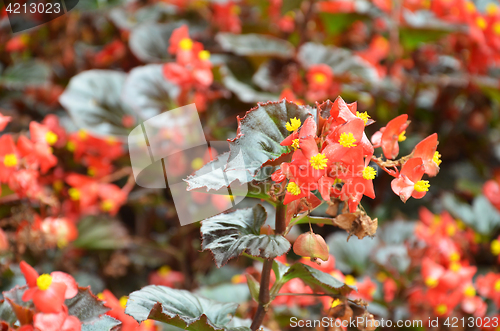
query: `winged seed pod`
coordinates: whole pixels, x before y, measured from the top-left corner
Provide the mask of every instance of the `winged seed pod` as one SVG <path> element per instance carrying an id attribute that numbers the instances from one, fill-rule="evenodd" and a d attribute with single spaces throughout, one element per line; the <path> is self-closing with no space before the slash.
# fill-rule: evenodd
<path id="1" fill-rule="evenodd" d="M 293 246 L 293 251 L 298 255 L 305 257 L 310 257 L 312 261 L 318 258 L 324 261 L 327 261 L 329 257 L 329 250 L 327 245 L 325 241 L 321 235 L 315 234 L 313 232 L 309 232 L 300 235 L 296 240 Z"/>

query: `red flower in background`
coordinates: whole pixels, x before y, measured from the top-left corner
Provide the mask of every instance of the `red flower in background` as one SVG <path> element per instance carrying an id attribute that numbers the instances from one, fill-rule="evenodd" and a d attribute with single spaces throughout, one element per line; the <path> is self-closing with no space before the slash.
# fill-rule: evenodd
<path id="1" fill-rule="evenodd" d="M 22 299 L 24 301 L 33 300 L 34 305 L 40 312 L 48 314 L 64 312 L 64 301 L 73 297 L 78 293 L 78 289 L 76 281 L 68 274 L 58 271 L 47 274 L 39 275 L 37 271 L 24 261 L 21 260 L 20 267 L 29 288 L 24 293 Z"/>
<path id="2" fill-rule="evenodd" d="M 214 12 L 214 21 L 221 31 L 234 33 L 238 34 L 241 33 L 241 22 L 239 16 L 241 9 L 235 2 L 231 1 L 227 1 L 223 3 L 214 2 L 212 5 Z"/>
<path id="3" fill-rule="evenodd" d="M 309 68 L 306 75 L 308 86 L 306 93 L 306 98 L 312 101 L 326 99 L 329 95 L 333 95 L 338 94 L 339 90 L 339 86 L 333 82 L 333 74 L 332 70 L 328 65 L 324 64 L 317 64 L 319 65 L 314 65 Z"/>
<path id="4" fill-rule="evenodd" d="M 484 184 L 483 189 L 483 193 L 488 199 L 495 208 L 500 211 L 500 188 L 499 181 L 491 180 L 489 180 Z"/>
<path id="5" fill-rule="evenodd" d="M 3 131 L 8 124 L 11 120 L 12 118 L 9 116 L 5 116 L 0 113 L 0 131 Z"/>
<path id="6" fill-rule="evenodd" d="M 33 318 L 33 324 L 36 330 L 45 331 L 81 331 L 81 323 L 79 319 L 75 316 L 69 315 L 66 307 L 64 306 L 62 311 L 58 313 L 45 313 L 47 314 L 39 313 L 35 314 Z"/>
<path id="7" fill-rule="evenodd" d="M 19 163 L 18 153 L 11 135 L 9 134 L 5 134 L 0 137 L 0 182 L 6 183 L 16 171 L 18 169 Z"/>
<path id="8" fill-rule="evenodd" d="M 155 331 L 156 329 L 154 322 L 151 320 L 146 320 L 140 324 L 132 317 L 124 313 L 127 301 L 127 297 L 121 297 L 119 301 L 109 290 L 105 290 L 97 296 L 104 301 L 104 306 L 112 309 L 106 313 L 106 314 L 122 322 L 121 327 L 121 331 Z"/>
<path id="9" fill-rule="evenodd" d="M 178 288 L 183 283 L 185 278 L 183 273 L 178 271 L 174 271 L 168 266 L 163 266 L 157 270 L 151 273 L 149 277 L 149 284 L 157 285 L 166 286 L 174 288 Z"/>

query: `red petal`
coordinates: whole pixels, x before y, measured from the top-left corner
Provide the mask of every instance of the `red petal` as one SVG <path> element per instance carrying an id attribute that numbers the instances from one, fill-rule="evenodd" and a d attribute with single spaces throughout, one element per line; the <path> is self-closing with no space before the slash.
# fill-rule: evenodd
<path id="1" fill-rule="evenodd" d="M 35 284 L 35 287 L 28 288 L 23 294 L 22 299 L 24 302 L 28 301 L 32 300 L 32 299 L 34 295 L 38 290 L 38 289 Z"/>
<path id="2" fill-rule="evenodd" d="M 316 136 L 317 128 L 315 121 L 312 117 L 308 117 L 305 121 L 301 128 L 299 132 L 300 138 L 306 138 L 310 136 Z"/>
<path id="3" fill-rule="evenodd" d="M 63 283 L 53 282 L 48 289 L 44 291 L 40 290 L 35 293 L 33 297 L 33 301 L 36 308 L 40 311 L 44 313 L 56 313 L 60 312 L 63 308 L 65 299 L 66 285 Z"/>
<path id="4" fill-rule="evenodd" d="M 77 283 L 73 277 L 66 273 L 57 271 L 51 273 L 53 283 L 62 283 L 66 285 L 65 298 L 65 299 L 69 299 L 74 297 L 78 292 L 78 287 Z"/>
<path id="5" fill-rule="evenodd" d="M 315 140 L 313 136 L 310 136 L 306 138 L 300 138 L 299 145 L 304 155 L 308 160 L 313 156 L 317 155 L 318 153 L 318 148 Z"/>
<path id="6" fill-rule="evenodd" d="M 37 279 L 39 276 L 38 272 L 32 267 L 24 261 L 20 261 L 20 267 L 21 271 L 23 274 L 29 287 L 37 287 L 36 283 Z"/>
<path id="7" fill-rule="evenodd" d="M 384 154 L 386 158 L 391 159 L 395 158 L 399 151 L 399 147 L 398 142 L 399 134 L 405 130 L 408 124 L 407 122 L 408 116 L 406 113 L 395 118 L 388 123 L 382 135 L 381 140 L 382 149 Z"/>
<path id="8" fill-rule="evenodd" d="M 415 183 L 421 179 L 424 173 L 425 169 L 421 158 L 412 158 L 406 162 L 403 166 L 401 171 L 401 175 L 405 175 L 406 176 L 414 183 Z"/>
<path id="9" fill-rule="evenodd" d="M 75 316 L 68 316 L 64 322 L 63 326 L 62 327 L 62 331 L 81 331 L 81 323 L 79 319 Z"/>
<path id="10" fill-rule="evenodd" d="M 59 313 L 48 313 L 44 314 L 42 313 L 38 313 L 34 315 L 34 325 L 37 330 L 50 331 L 61 331 L 61 327 L 67 315 L 67 312 L 61 312 Z"/>

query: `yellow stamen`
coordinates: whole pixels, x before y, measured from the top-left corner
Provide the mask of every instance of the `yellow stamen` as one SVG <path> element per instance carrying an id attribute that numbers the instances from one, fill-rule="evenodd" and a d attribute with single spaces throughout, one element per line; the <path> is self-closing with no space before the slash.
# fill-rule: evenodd
<path id="1" fill-rule="evenodd" d="M 406 140 L 406 136 L 405 135 L 406 131 L 402 131 L 399 135 L 398 137 L 398 141 L 401 142 L 405 141 Z"/>
<path id="2" fill-rule="evenodd" d="M 356 111 L 356 116 L 364 121 L 365 125 L 367 124 L 368 120 L 371 117 L 366 113 L 368 112 L 359 113 L 361 112 Z"/>
<path id="3" fill-rule="evenodd" d="M 500 241 L 498 240 L 493 240 L 491 243 L 491 251 L 494 256 L 500 255 Z"/>
<path id="4" fill-rule="evenodd" d="M 301 190 L 299 186 L 294 182 L 290 182 L 287 186 L 287 191 L 293 195 L 299 195 L 301 192 Z"/>
<path id="5" fill-rule="evenodd" d="M 106 142 L 111 145 L 112 145 L 117 142 L 117 139 L 116 138 L 112 136 L 109 136 L 106 138 Z"/>
<path id="6" fill-rule="evenodd" d="M 472 285 L 468 285 L 465 289 L 464 291 L 464 295 L 468 297 L 474 297 L 476 295 L 476 291 L 474 287 Z"/>
<path id="7" fill-rule="evenodd" d="M 474 13 L 476 10 L 475 4 L 471 1 L 467 1 L 466 4 L 466 8 L 470 13 Z"/>
<path id="8" fill-rule="evenodd" d="M 496 14 L 498 11 L 498 6 L 491 2 L 487 4 L 486 8 L 486 12 L 487 14 L 492 16 Z"/>
<path id="9" fill-rule="evenodd" d="M 78 132 L 78 135 L 81 140 L 85 140 L 87 138 L 88 134 L 86 130 L 82 129 L 81 128 Z"/>
<path id="10" fill-rule="evenodd" d="M 292 141 L 292 145 L 291 145 L 294 150 L 298 149 L 299 147 L 299 139 L 295 139 Z"/>
<path id="11" fill-rule="evenodd" d="M 450 270 L 455 271 L 453 272 L 458 272 L 461 268 L 461 264 L 457 262 L 452 262 L 450 265 Z"/>
<path id="12" fill-rule="evenodd" d="M 439 166 L 442 162 L 442 160 L 440 160 L 441 156 L 439 152 L 437 150 L 434 154 L 433 158 L 433 162 L 434 162 Z"/>
<path id="13" fill-rule="evenodd" d="M 246 281 L 246 277 L 242 275 L 237 274 L 237 275 L 232 276 L 231 281 L 231 283 L 236 284 L 242 283 Z"/>
<path id="14" fill-rule="evenodd" d="M 108 212 L 113 209 L 114 205 L 113 201 L 108 199 L 108 200 L 103 201 L 101 204 L 101 208 L 104 212 Z"/>
<path id="15" fill-rule="evenodd" d="M 420 192 L 428 191 L 430 186 L 429 181 L 423 180 L 421 180 L 416 183 L 415 183 L 414 187 L 415 191 Z"/>
<path id="16" fill-rule="evenodd" d="M 126 305 L 128 301 L 128 297 L 126 296 L 122 296 L 119 300 L 120 305 L 122 308 L 126 308 Z"/>
<path id="17" fill-rule="evenodd" d="M 311 157 L 310 162 L 312 167 L 317 170 L 326 168 L 327 166 L 327 162 L 328 160 L 324 154 L 319 153 L 314 156 Z"/>
<path id="18" fill-rule="evenodd" d="M 459 261 L 461 257 L 459 253 L 455 251 L 456 252 L 451 253 L 449 257 L 450 259 L 450 261 L 455 262 Z"/>
<path id="19" fill-rule="evenodd" d="M 189 38 L 184 38 L 179 42 L 179 46 L 182 50 L 187 51 L 191 50 L 193 46 L 193 41 Z"/>
<path id="20" fill-rule="evenodd" d="M 343 147 L 349 148 L 357 146 L 356 144 L 353 144 L 357 141 L 356 140 L 351 132 L 347 133 L 346 134 L 345 132 L 340 135 L 339 142 Z"/>
<path id="21" fill-rule="evenodd" d="M 88 175 L 91 176 L 95 176 L 96 174 L 96 169 L 93 167 L 89 167 L 87 171 Z"/>
<path id="22" fill-rule="evenodd" d="M 456 231 L 456 227 L 454 225 L 450 224 L 446 227 L 446 233 L 451 237 L 455 235 Z"/>
<path id="23" fill-rule="evenodd" d="M 18 164 L 18 160 L 15 154 L 8 154 L 4 156 L 4 158 L 3 162 L 6 167 L 13 167 L 17 165 Z"/>
<path id="24" fill-rule="evenodd" d="M 38 277 L 36 282 L 39 289 L 43 291 L 47 290 L 50 286 L 52 282 L 52 276 L 51 276 L 48 274 L 43 274 Z"/>
<path id="25" fill-rule="evenodd" d="M 443 315 L 447 313 L 448 309 L 446 305 L 445 304 L 441 304 L 439 305 L 435 308 L 435 312 L 439 315 Z"/>
<path id="26" fill-rule="evenodd" d="M 79 190 L 75 188 L 70 188 L 68 191 L 69 197 L 70 195 L 71 200 L 76 201 L 80 199 L 80 195 L 81 195 Z"/>
<path id="27" fill-rule="evenodd" d="M 478 17 L 476 21 L 477 26 L 482 30 L 485 30 L 487 26 L 487 24 L 486 20 L 482 17 Z"/>
<path id="28" fill-rule="evenodd" d="M 315 83 L 322 84 L 326 82 L 327 80 L 327 78 L 325 74 L 321 73 L 317 73 L 313 74 L 313 80 Z"/>
<path id="29" fill-rule="evenodd" d="M 198 53 L 198 55 L 199 59 L 203 61 L 209 60 L 211 55 L 209 51 L 205 50 L 203 50 Z"/>
<path id="30" fill-rule="evenodd" d="M 493 25 L 493 31 L 496 35 L 500 35 L 500 22 L 495 22 Z"/>
<path id="31" fill-rule="evenodd" d="M 101 292 L 97 294 L 97 297 L 98 299 L 103 301 L 104 300 L 105 300 L 104 294 Z"/>
<path id="32" fill-rule="evenodd" d="M 337 298 L 338 299 L 333 300 L 332 305 L 331 303 L 331 308 L 333 308 L 341 304 L 341 300 Z"/>
<path id="33" fill-rule="evenodd" d="M 170 275 L 171 269 L 169 266 L 165 265 L 163 266 L 158 270 L 158 275 L 159 273 L 160 277 L 166 277 L 169 273 Z"/>
<path id="34" fill-rule="evenodd" d="M 356 285 L 357 282 L 355 278 L 351 275 L 346 275 L 344 279 L 344 283 L 347 285 L 352 286 Z"/>
<path id="35" fill-rule="evenodd" d="M 202 158 L 199 157 L 192 160 L 194 161 L 191 162 L 191 166 L 193 170 L 197 170 L 201 168 L 203 166 L 204 162 Z"/>
<path id="36" fill-rule="evenodd" d="M 57 134 L 51 131 L 48 131 L 45 136 L 45 139 L 48 144 L 52 146 L 53 145 L 57 142 L 58 138 Z"/>
<path id="37" fill-rule="evenodd" d="M 373 167 L 369 166 L 368 166 L 364 168 L 362 174 L 363 178 L 367 180 L 371 180 L 374 179 L 377 173 L 376 171 Z"/>
<path id="38" fill-rule="evenodd" d="M 286 129 L 291 132 L 297 130 L 301 125 L 301 120 L 295 117 L 289 120 L 291 121 L 288 123 L 286 123 Z"/>
<path id="39" fill-rule="evenodd" d="M 436 287 L 438 284 L 438 280 L 435 278 L 429 277 L 425 279 L 425 283 L 427 287 L 432 288 Z"/>
<path id="40" fill-rule="evenodd" d="M 67 145 L 66 143 L 66 149 L 67 147 L 68 151 L 73 152 L 76 150 L 76 143 L 72 141 L 68 141 Z"/>
<path id="41" fill-rule="evenodd" d="M 500 279 L 496 281 L 494 285 L 494 287 L 495 291 L 500 292 Z"/>

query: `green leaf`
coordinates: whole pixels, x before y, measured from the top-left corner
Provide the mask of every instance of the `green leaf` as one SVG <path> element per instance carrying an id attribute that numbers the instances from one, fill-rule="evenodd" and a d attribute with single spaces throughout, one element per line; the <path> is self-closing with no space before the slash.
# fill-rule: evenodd
<path id="1" fill-rule="evenodd" d="M 361 21 L 370 19 L 371 18 L 367 15 L 356 13 L 331 13 L 321 12 L 320 17 L 327 31 L 331 34 L 337 34 L 345 30 L 350 27 L 353 23 L 357 21 Z"/>
<path id="2" fill-rule="evenodd" d="M 123 99 L 142 119 L 146 120 L 155 116 L 166 110 L 175 108 L 172 103 L 178 96 L 180 92 L 180 88 L 175 84 L 167 80 L 163 75 L 162 69 L 164 65 L 156 64 L 151 64 L 144 66 L 134 68 L 129 74 L 125 82 L 123 89 Z"/>
<path id="3" fill-rule="evenodd" d="M 260 229 L 265 222 L 267 215 L 263 206 L 257 204 L 254 208 L 242 209 L 217 215 L 202 221 L 201 231 L 202 237 L 202 249 L 211 251 L 217 266 L 220 267 L 225 264 L 232 258 L 239 256 L 244 252 L 251 255 L 266 258 L 273 258 L 285 254 L 290 248 L 290 244 L 288 240 L 280 235 L 260 235 Z"/>
<path id="4" fill-rule="evenodd" d="M 84 331 L 116 331 L 120 330 L 119 326 L 121 325 L 121 322 L 107 315 L 104 315 L 96 319 L 91 322 L 82 323 L 82 327 L 81 330 Z"/>
<path id="5" fill-rule="evenodd" d="M 329 247 L 329 251 L 334 255 L 337 268 L 345 273 L 357 272 L 359 274 L 364 274 L 369 267 L 373 264 L 370 257 L 379 241 L 377 237 L 372 239 L 366 238 L 361 240 L 355 237 L 352 237 L 347 241 L 348 234 L 341 231 L 330 236 L 326 240 L 326 242 Z"/>
<path id="6" fill-rule="evenodd" d="M 247 302 L 250 298 L 250 293 L 248 288 L 246 284 L 242 283 L 238 284 L 228 283 L 212 286 L 207 286 L 201 287 L 197 289 L 195 294 L 198 294 L 206 298 L 219 301 L 220 302 L 226 302 L 243 303 Z"/>
<path id="7" fill-rule="evenodd" d="M 349 50 L 330 46 L 326 46 L 318 43 L 308 42 L 301 46 L 298 55 L 298 59 L 302 64 L 306 68 L 319 64 L 325 64 L 331 67 L 334 74 L 337 75 L 353 75 L 368 82 L 375 82 L 380 81 L 376 68 L 358 56 L 354 54 Z"/>
<path id="8" fill-rule="evenodd" d="M 231 52 L 238 55 L 247 56 L 271 56 L 283 58 L 291 58 L 294 54 L 294 47 L 288 41 L 268 35 L 252 34 L 242 34 L 218 33 L 215 38 L 219 43 L 224 51 Z"/>
<path id="9" fill-rule="evenodd" d="M 291 266 L 286 271 L 273 286 L 271 290 L 272 295 L 276 295 L 284 284 L 294 278 L 299 278 L 316 292 L 322 291 L 321 292 L 334 295 L 345 296 L 357 288 L 347 285 L 329 274 L 308 266 L 301 263 L 296 263 Z M 284 267 L 280 262 L 276 262 L 277 265 L 281 264 L 283 266 L 277 267 L 282 272 L 286 266 Z"/>
<path id="10" fill-rule="evenodd" d="M 122 102 L 121 98 L 122 88 L 127 75 L 125 73 L 108 70 L 89 70 L 81 73 L 73 77 L 70 81 L 66 89 L 59 99 L 62 106 L 68 111 L 76 125 L 93 133 L 99 135 L 114 135 L 118 138 L 125 139 L 129 129 L 124 128 L 122 122 L 123 116 L 128 115 L 135 116 L 132 110 L 129 106 Z"/>
<path id="11" fill-rule="evenodd" d="M 80 287 L 76 296 L 72 298 L 65 301 L 65 304 L 68 308 L 68 313 L 77 317 L 82 323 L 87 322 L 92 322 L 97 320 L 99 316 L 104 314 L 111 309 L 104 306 L 102 301 L 92 294 L 89 287 L 85 288 Z"/>
<path id="12" fill-rule="evenodd" d="M 0 85 L 10 89 L 21 89 L 30 86 L 42 85 L 48 82 L 51 74 L 51 68 L 46 64 L 40 61 L 30 61 L 26 62 L 21 62 L 5 69 L 0 76 Z"/>
<path id="13" fill-rule="evenodd" d="M 283 100 L 278 102 L 271 102 L 260 104 L 246 113 L 245 117 L 239 119 L 238 136 L 229 142 L 230 148 L 229 154 L 225 153 L 203 167 L 192 175 L 185 179 L 189 190 L 205 188 L 209 190 L 218 190 L 237 181 L 241 184 L 246 184 L 253 180 L 262 182 L 269 178 L 271 173 L 259 170 L 264 166 L 272 164 L 272 161 L 289 152 L 288 148 L 280 145 L 284 138 L 290 134 L 286 129 L 286 124 L 290 118 L 300 118 L 303 124 L 307 117 L 313 116 L 311 107 L 300 106 L 288 101 Z M 267 189 L 254 183 L 248 187 L 248 196 L 259 197 L 265 197 Z M 224 168 L 224 172 L 213 170 Z"/>
<path id="14" fill-rule="evenodd" d="M 232 92 L 242 101 L 247 103 L 251 103 L 271 100 L 272 101 L 278 100 L 279 96 L 274 94 L 258 91 L 250 85 L 240 81 L 234 75 L 227 66 L 222 66 L 220 70 L 222 77 L 223 82 L 225 87 Z"/>
<path id="15" fill-rule="evenodd" d="M 496 209 L 491 204 L 485 196 L 481 195 L 475 198 L 472 204 L 472 207 L 468 204 L 460 202 L 458 199 L 451 194 L 446 194 L 443 199 L 443 203 L 445 207 L 454 217 L 459 218 L 466 224 L 471 227 L 477 232 L 483 235 L 490 237 L 494 235 L 496 230 L 500 227 L 500 215 Z"/>
<path id="16" fill-rule="evenodd" d="M 1 300 L 0 303 L 0 321 L 4 321 L 10 324 L 12 324 L 17 321 L 17 318 L 15 313 L 10 304 L 5 300 Z"/>
<path id="17" fill-rule="evenodd" d="M 78 238 L 73 243 L 73 247 L 91 250 L 96 250 L 119 249 L 126 247 L 129 243 L 129 238 L 125 229 L 119 221 L 106 218 L 86 217 L 77 224 L 79 234 Z"/>
<path id="18" fill-rule="evenodd" d="M 247 273 L 245 276 L 247 281 L 247 285 L 251 295 L 253 299 L 257 302 L 259 302 L 259 299 L 258 299 L 260 291 L 260 284 L 251 274 Z M 274 267 L 274 262 L 273 265 Z"/>
<path id="19" fill-rule="evenodd" d="M 187 291 L 174 289 L 163 286 L 150 285 L 143 288 L 130 294 L 125 311 L 125 313 L 131 316 L 139 323 L 147 319 L 152 319 L 185 329 L 195 331 L 232 330 L 224 327 L 230 322 L 231 317 L 235 312 L 238 305 L 234 303 L 220 303 L 191 293 Z"/>
<path id="20" fill-rule="evenodd" d="M 299 118 L 303 124 L 306 118 L 313 116 L 311 107 L 300 106 L 292 102 L 283 100 L 278 102 L 270 102 L 258 104 L 258 106 L 247 112 L 243 118 L 238 118 L 238 134 L 235 139 L 229 140 L 230 150 L 230 154 L 226 170 L 245 169 L 255 176 L 262 166 L 267 162 L 278 158 L 289 151 L 288 147 L 280 145 L 284 138 L 290 134 L 286 129 L 287 122 L 292 118 Z"/>
<path id="21" fill-rule="evenodd" d="M 26 285 L 24 286 L 16 286 L 12 289 L 8 291 L 2 293 L 4 298 L 10 305 L 17 319 L 22 325 L 27 324 L 31 324 L 33 320 L 34 310 L 33 301 L 28 301 L 26 302 L 21 299 L 24 293 L 28 288 Z"/>
<path id="22" fill-rule="evenodd" d="M 174 30 L 187 22 L 173 22 L 168 24 L 152 23 L 146 23 L 138 26 L 132 30 L 129 40 L 129 46 L 132 52 L 137 58 L 146 63 L 160 63 L 172 58 L 168 53 L 169 40 Z"/>

